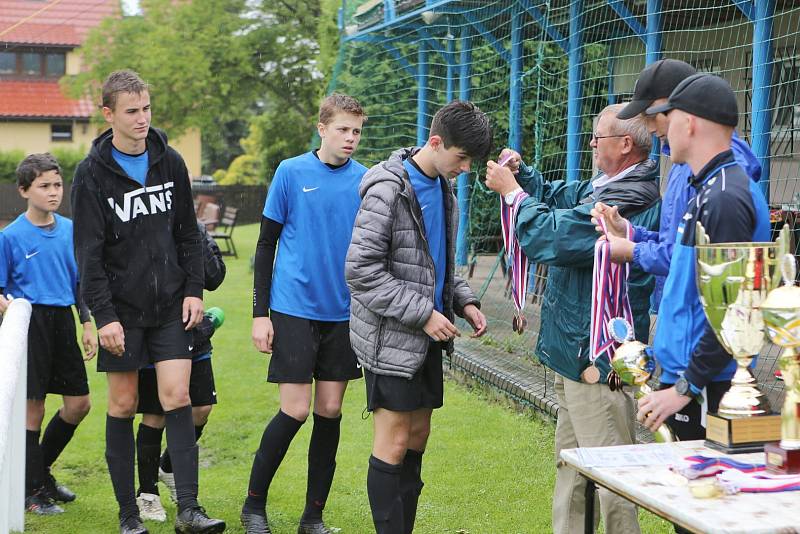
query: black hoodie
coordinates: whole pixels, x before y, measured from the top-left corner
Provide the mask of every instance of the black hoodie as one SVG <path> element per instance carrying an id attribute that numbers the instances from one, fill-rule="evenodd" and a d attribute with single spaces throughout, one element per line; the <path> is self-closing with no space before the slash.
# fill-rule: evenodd
<path id="1" fill-rule="evenodd" d="M 125 327 L 150 327 L 181 318 L 183 297 L 202 297 L 204 274 L 202 243 L 195 216 L 188 172 L 181 156 L 168 145 L 165 133 L 150 127 L 146 142 L 149 159 L 145 188 L 128 176 L 112 157 L 112 131 L 108 130 L 95 139 L 90 154 L 77 166 L 71 194 L 75 248 L 81 283 L 81 294 L 100 328 L 118 320 Z"/>

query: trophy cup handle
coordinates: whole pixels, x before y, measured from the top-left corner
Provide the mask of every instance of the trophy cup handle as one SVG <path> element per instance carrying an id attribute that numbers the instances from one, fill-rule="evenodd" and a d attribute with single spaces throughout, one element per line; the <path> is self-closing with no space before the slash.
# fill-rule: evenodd
<path id="1" fill-rule="evenodd" d="M 710 243 L 710 240 L 702 224 L 698 221 L 696 224 L 695 241 L 696 245 L 706 245 Z"/>

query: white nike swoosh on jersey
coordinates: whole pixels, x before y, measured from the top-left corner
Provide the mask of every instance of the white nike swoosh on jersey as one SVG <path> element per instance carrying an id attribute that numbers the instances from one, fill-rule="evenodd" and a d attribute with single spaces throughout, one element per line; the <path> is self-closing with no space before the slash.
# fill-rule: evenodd
<path id="1" fill-rule="evenodd" d="M 40 251 L 36 251 L 30 254 L 27 254 L 27 252 L 25 256 L 27 260 L 34 256 L 38 254 L 39 252 Z"/>
<path id="2" fill-rule="evenodd" d="M 192 351 L 194 347 L 193 345 L 189 345 L 188 348 L 189 351 Z"/>
<path id="3" fill-rule="evenodd" d="M 421 207 L 421 210 L 424 211 L 428 206 L 429 205 L 425 205 Z"/>
<path id="4" fill-rule="evenodd" d="M 308 188 L 304 186 L 302 190 L 303 190 L 304 193 L 310 192 L 316 190 L 320 187 Z"/>

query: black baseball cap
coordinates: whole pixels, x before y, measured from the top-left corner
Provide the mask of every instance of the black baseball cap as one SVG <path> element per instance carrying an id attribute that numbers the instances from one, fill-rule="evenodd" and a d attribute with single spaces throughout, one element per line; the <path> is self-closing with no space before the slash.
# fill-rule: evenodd
<path id="1" fill-rule="evenodd" d="M 668 97 L 679 83 L 690 76 L 696 74 L 694 67 L 682 61 L 673 59 L 664 59 L 655 62 L 645 68 L 640 74 L 635 84 L 632 101 L 616 115 L 618 119 L 625 120 L 630 119 L 643 112 L 657 99 Z"/>
<path id="2" fill-rule="evenodd" d="M 688 113 L 711 121 L 719 124 L 736 127 L 738 123 L 738 105 L 733 91 L 729 83 L 721 77 L 711 74 L 702 73 L 693 75 L 679 84 L 671 94 L 667 103 L 646 109 L 646 115 L 653 115 L 669 111 L 673 109 L 679 109 Z"/>

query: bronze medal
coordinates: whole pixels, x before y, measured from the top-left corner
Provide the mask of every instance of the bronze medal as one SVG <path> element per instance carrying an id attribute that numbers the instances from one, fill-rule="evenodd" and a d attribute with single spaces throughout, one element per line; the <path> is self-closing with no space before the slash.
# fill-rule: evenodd
<path id="1" fill-rule="evenodd" d="M 523 334 L 528 324 L 527 320 L 524 315 L 520 314 L 515 314 L 512 320 L 512 330 L 521 336 Z"/>
<path id="2" fill-rule="evenodd" d="M 589 384 L 594 384 L 598 382 L 600 378 L 600 372 L 598 368 L 593 364 L 583 370 L 581 374 L 582 381 Z"/>

